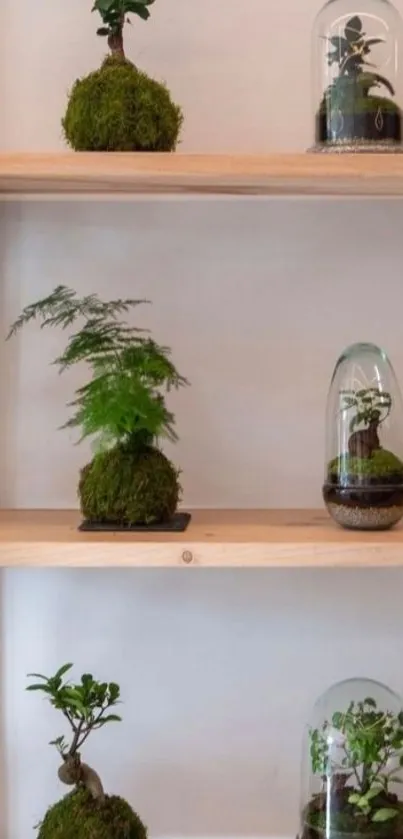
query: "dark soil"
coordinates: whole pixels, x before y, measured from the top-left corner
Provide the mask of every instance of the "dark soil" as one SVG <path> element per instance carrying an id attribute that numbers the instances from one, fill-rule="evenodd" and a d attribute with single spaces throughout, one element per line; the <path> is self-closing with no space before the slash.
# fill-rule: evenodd
<path id="1" fill-rule="evenodd" d="M 369 837 L 373 839 L 403 839 L 403 805 L 394 794 L 381 794 L 372 801 L 373 807 L 377 809 L 390 807 L 399 809 L 399 813 L 394 819 L 381 823 L 374 823 L 367 816 L 357 816 L 357 808 L 348 802 L 348 798 L 354 790 L 350 787 L 336 788 L 331 793 L 330 809 L 327 793 L 322 793 L 312 798 L 303 815 L 303 824 L 299 839 L 337 839 L 360 836 Z"/>
<path id="2" fill-rule="evenodd" d="M 390 476 L 386 479 L 378 478 L 366 478 L 365 482 L 365 486 L 360 486 L 358 476 L 354 475 L 349 481 L 349 476 L 346 476 L 345 483 L 347 484 L 342 486 L 338 485 L 336 479 L 328 479 L 323 488 L 323 497 L 326 503 L 339 504 L 347 506 L 366 508 L 370 507 L 372 508 L 391 507 L 395 506 L 399 507 L 403 506 L 403 487 L 400 476 L 398 484 L 391 481 Z"/>
<path id="3" fill-rule="evenodd" d="M 369 97 L 365 100 L 357 101 L 357 107 L 354 111 L 339 113 L 333 112 L 326 102 L 323 102 L 316 118 L 316 140 L 317 144 L 348 143 L 355 143 L 360 141 L 379 143 L 387 142 L 400 143 L 402 139 L 402 118 L 400 110 L 394 103 L 386 99 L 384 101 L 384 106 L 380 106 L 381 98 Z"/>

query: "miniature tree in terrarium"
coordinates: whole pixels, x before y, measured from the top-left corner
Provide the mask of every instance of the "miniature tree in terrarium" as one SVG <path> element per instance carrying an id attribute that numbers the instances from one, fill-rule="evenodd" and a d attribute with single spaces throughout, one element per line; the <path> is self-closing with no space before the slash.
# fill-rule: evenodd
<path id="1" fill-rule="evenodd" d="M 174 415 L 167 409 L 164 392 L 187 384 L 170 359 L 170 350 L 157 344 L 144 330 L 134 327 L 119 319 L 122 314 L 144 302 L 132 299 L 103 301 L 95 294 L 79 298 L 74 290 L 59 285 L 49 296 L 26 307 L 10 329 L 9 338 L 32 320 L 39 319 L 42 327 L 60 327 L 67 330 L 79 320 L 83 324 L 68 339 L 66 348 L 54 362 L 62 372 L 85 361 L 91 370 L 91 380 L 76 391 L 76 397 L 71 404 L 73 414 L 64 427 L 81 429 L 81 439 L 90 437 L 95 439 L 95 456 L 82 470 L 78 489 L 81 508 L 85 521 L 81 529 L 142 529 L 185 530 L 190 518 L 187 513 L 176 513 L 181 491 L 178 471 L 159 448 L 158 441 L 165 437 L 172 441 L 177 439 L 174 427 Z"/>
<path id="2" fill-rule="evenodd" d="M 118 683 L 97 682 L 91 674 L 83 674 L 79 683 L 73 684 L 65 678 L 73 664 L 66 664 L 59 669 L 54 676 L 48 677 L 41 674 L 29 674 L 37 680 L 26 689 L 43 693 L 53 707 L 60 712 L 69 729 L 69 738 L 62 734 L 49 744 L 56 747 L 62 761 L 58 771 L 59 780 L 75 789 L 49 809 L 38 828 L 38 839 L 147 839 L 147 831 L 141 820 L 125 800 L 115 795 L 105 794 L 101 779 L 95 770 L 81 760 L 81 749 L 91 734 L 109 724 L 121 721 L 120 716 L 109 712 L 119 703 L 120 689 Z"/>
<path id="3" fill-rule="evenodd" d="M 329 392 L 327 418 L 327 451 L 323 494 L 328 511 L 337 522 L 346 527 L 356 529 L 386 529 L 397 523 L 403 515 L 403 489 L 402 428 L 403 412 L 399 388 L 391 365 L 385 353 L 372 344 L 356 344 L 346 350 L 337 363 Z"/>
<path id="4" fill-rule="evenodd" d="M 329 0 L 318 15 L 314 31 L 314 43 L 316 66 L 315 104 L 316 114 L 316 150 L 331 151 L 399 151 L 402 137 L 402 114 L 396 100 L 400 54 L 401 24 L 399 15 L 388 0 L 366 0 L 361 11 L 355 12 L 350 0 Z"/>
<path id="5" fill-rule="evenodd" d="M 306 729 L 303 766 L 300 839 L 340 839 L 344 837 L 401 837 L 403 833 L 403 803 L 401 790 L 403 782 L 403 704 L 399 697 L 380 683 L 364 679 L 350 679 L 335 685 L 316 703 L 311 724 Z"/>
<path id="6" fill-rule="evenodd" d="M 149 7 L 155 0 L 96 0 L 92 10 L 100 15 L 102 24 L 96 33 L 107 42 L 109 53 L 100 68 L 75 82 L 69 97 L 66 113 L 62 122 L 65 137 L 69 145 L 76 151 L 121 151 L 169 152 L 175 150 L 183 120 L 181 109 L 174 103 L 166 86 L 139 70 L 126 56 L 124 44 L 124 29 L 132 14 L 145 21 L 150 17 Z"/>

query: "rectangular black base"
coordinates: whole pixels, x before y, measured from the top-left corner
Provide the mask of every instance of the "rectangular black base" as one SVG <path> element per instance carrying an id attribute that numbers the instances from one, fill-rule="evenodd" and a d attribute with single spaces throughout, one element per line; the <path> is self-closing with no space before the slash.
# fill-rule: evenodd
<path id="1" fill-rule="evenodd" d="M 122 525 L 110 523 L 101 523 L 84 520 L 78 529 L 83 532 L 141 532 L 145 533 L 160 532 L 185 532 L 191 520 L 191 514 L 183 512 L 175 514 L 171 520 L 159 524 L 143 525 Z"/>

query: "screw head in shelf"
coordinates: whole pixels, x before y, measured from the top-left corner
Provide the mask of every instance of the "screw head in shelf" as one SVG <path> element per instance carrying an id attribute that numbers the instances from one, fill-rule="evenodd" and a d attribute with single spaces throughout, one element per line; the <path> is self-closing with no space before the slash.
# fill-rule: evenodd
<path id="1" fill-rule="evenodd" d="M 190 564 L 194 561 L 194 557 L 192 552 L 188 550 L 184 550 L 182 554 L 182 561 L 186 564 Z"/>

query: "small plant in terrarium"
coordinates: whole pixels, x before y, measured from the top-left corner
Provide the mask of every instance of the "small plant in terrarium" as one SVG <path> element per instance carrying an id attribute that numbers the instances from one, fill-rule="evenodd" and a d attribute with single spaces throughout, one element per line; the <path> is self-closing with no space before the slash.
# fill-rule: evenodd
<path id="1" fill-rule="evenodd" d="M 342 400 L 342 412 L 349 413 L 351 417 L 349 424 L 350 436 L 348 442 L 348 451 L 351 458 L 365 458 L 369 461 L 372 468 L 376 468 L 376 453 L 382 450 L 379 437 L 379 431 L 381 424 L 389 417 L 392 406 L 392 396 L 378 388 L 365 388 L 357 391 L 352 390 L 342 391 L 340 395 Z"/>
<path id="2" fill-rule="evenodd" d="M 401 112 L 395 101 L 395 78 L 398 54 L 396 24 L 398 17 L 393 8 L 386 0 L 369 0 L 377 13 L 372 13 L 369 7 L 362 13 L 348 15 L 349 0 L 330 0 L 319 15 L 315 37 L 322 44 L 326 45 L 325 52 L 321 54 L 322 67 L 321 76 L 322 99 L 316 118 L 316 141 L 319 148 L 339 149 L 352 147 L 359 150 L 396 148 L 401 141 Z M 381 67 L 389 68 L 393 78 L 381 71 Z M 392 20 L 386 19 L 389 13 Z"/>
<path id="3" fill-rule="evenodd" d="M 120 699 L 119 684 L 96 681 L 90 673 L 83 674 L 78 684 L 65 679 L 72 667 L 71 663 L 63 665 L 51 678 L 41 674 L 30 674 L 35 680 L 26 690 L 40 692 L 60 714 L 69 732 L 58 736 L 49 744 L 56 748 L 62 762 L 58 770 L 59 781 L 75 789 L 51 807 L 38 827 L 38 839 L 147 839 L 147 831 L 139 817 L 124 799 L 106 794 L 100 777 L 96 771 L 82 760 L 81 749 L 93 733 L 107 725 L 122 721 L 121 717 L 113 712 Z"/>
<path id="4" fill-rule="evenodd" d="M 397 712 L 381 708 L 373 697 L 369 696 L 360 701 L 351 700 L 346 706 L 335 711 L 318 726 L 309 728 L 309 754 L 312 777 L 310 800 L 303 806 L 301 839 L 317 839 L 321 837 L 358 836 L 362 835 L 374 837 L 401 836 L 403 831 L 403 803 L 400 798 L 399 785 L 403 784 L 403 711 Z"/>
<path id="5" fill-rule="evenodd" d="M 92 11 L 100 15 L 102 25 L 97 30 L 97 34 L 106 41 L 110 52 L 99 69 L 76 81 L 70 93 L 66 113 L 62 121 L 63 131 L 68 144 L 76 151 L 120 151 L 170 152 L 176 148 L 183 120 L 181 109 L 174 103 L 166 86 L 150 77 L 132 63 L 125 52 L 124 39 L 125 25 L 132 23 L 131 15 L 146 21 L 150 16 L 149 8 L 155 0 L 95 0 Z"/>
<path id="6" fill-rule="evenodd" d="M 323 493 L 328 510 L 336 521 L 347 527 L 362 529 L 384 529 L 394 524 L 403 516 L 403 461 L 396 453 L 396 442 L 401 446 L 400 425 L 400 394 L 391 366 L 384 353 L 372 345 L 361 344 L 350 348 L 338 362 L 329 396 L 328 425 L 328 448 L 330 456 L 326 463 Z M 336 387 L 346 381 L 357 381 L 360 376 L 362 381 L 354 387 Z M 371 382 L 384 378 L 376 386 Z"/>
<path id="7" fill-rule="evenodd" d="M 61 373 L 84 361 L 89 367 L 91 380 L 79 388 L 71 405 L 72 415 L 64 427 L 81 429 L 81 439 L 92 438 L 95 446 L 95 456 L 82 470 L 78 490 L 81 509 L 85 520 L 84 529 L 156 528 L 182 530 L 186 527 L 190 517 L 185 513 L 176 514 L 181 491 L 178 471 L 159 448 L 158 443 L 163 437 L 175 442 L 174 416 L 166 405 L 165 393 L 188 384 L 170 360 L 170 349 L 157 344 L 145 330 L 130 325 L 120 316 L 145 301 L 129 299 L 104 301 L 94 294 L 79 298 L 74 290 L 59 286 L 48 296 L 26 307 L 10 329 L 9 338 L 30 322 L 39 319 L 42 327 L 59 327 L 64 331 L 81 321 L 81 326 L 70 332 L 66 347 L 54 362 Z"/>

